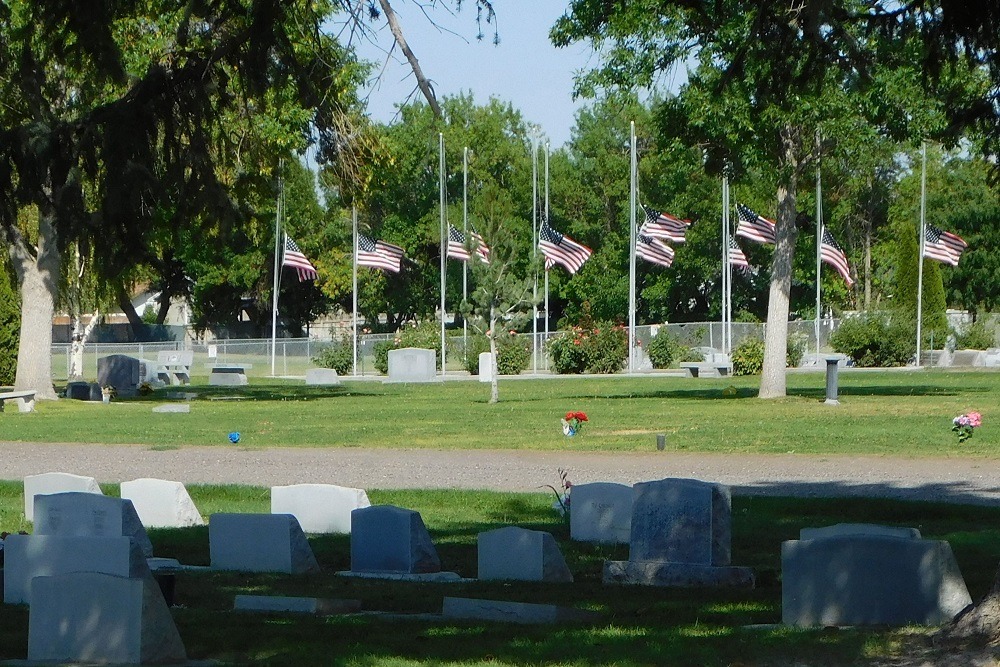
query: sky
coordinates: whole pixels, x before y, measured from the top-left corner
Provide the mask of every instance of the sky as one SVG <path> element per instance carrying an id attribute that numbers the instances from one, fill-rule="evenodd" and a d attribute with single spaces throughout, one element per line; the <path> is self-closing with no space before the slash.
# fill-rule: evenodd
<path id="1" fill-rule="evenodd" d="M 527 122 L 537 125 L 555 148 L 569 141 L 576 111 L 586 103 L 572 100 L 574 72 L 597 65 L 589 46 L 582 43 L 558 49 L 549 42 L 548 31 L 569 3 L 558 0 L 507 0 L 495 3 L 497 14 L 495 24 L 501 43 L 493 45 L 493 25 L 482 24 L 483 40 L 478 41 L 474 2 L 466 0 L 461 12 L 454 12 L 452 2 L 442 1 L 425 16 L 416 2 L 409 0 L 394 0 L 393 5 L 407 42 L 419 61 L 426 77 L 431 80 L 439 98 L 472 91 L 477 104 L 485 104 L 492 96 L 509 103 L 521 112 Z M 368 91 L 368 111 L 375 121 L 390 122 L 395 118 L 397 105 L 407 100 L 416 88 L 412 70 L 397 48 L 378 80 Z M 356 45 L 359 57 L 377 63 L 376 73 L 386 61 L 386 51 L 395 44 L 383 18 L 376 23 L 375 44 L 363 42 Z"/>

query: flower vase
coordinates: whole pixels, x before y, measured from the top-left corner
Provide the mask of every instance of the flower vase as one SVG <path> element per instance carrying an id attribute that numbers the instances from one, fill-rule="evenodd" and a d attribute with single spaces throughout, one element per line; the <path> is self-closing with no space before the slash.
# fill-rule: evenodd
<path id="1" fill-rule="evenodd" d="M 561 420 L 562 425 L 562 429 L 565 436 L 570 437 L 575 436 L 577 430 L 570 423 L 565 420 Z"/>
<path id="2" fill-rule="evenodd" d="M 109 404 L 111 398 L 109 394 L 103 394 L 102 399 L 104 404 Z"/>

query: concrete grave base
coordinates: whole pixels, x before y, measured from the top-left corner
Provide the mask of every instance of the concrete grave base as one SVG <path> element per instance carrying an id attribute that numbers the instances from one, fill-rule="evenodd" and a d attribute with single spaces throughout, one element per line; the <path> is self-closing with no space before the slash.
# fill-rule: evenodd
<path id="1" fill-rule="evenodd" d="M 234 610 L 265 613 L 297 613 L 319 615 L 330 615 L 352 613 L 360 611 L 361 607 L 361 601 L 348 599 L 331 599 L 304 597 L 271 596 L 255 595 L 236 595 L 234 603 Z"/>
<path id="2" fill-rule="evenodd" d="M 752 589 L 755 584 L 755 577 L 752 569 L 748 567 L 728 566 L 712 566 L 696 564 L 655 561 L 606 561 L 603 570 L 603 583 L 668 587 L 699 587 Z"/>
<path id="3" fill-rule="evenodd" d="M 462 578 L 459 574 L 452 572 L 414 573 L 386 572 L 370 572 L 338 571 L 336 575 L 346 577 L 375 579 L 395 581 L 416 582 L 449 583 L 468 582 L 477 581 L 474 579 Z"/>
<path id="4" fill-rule="evenodd" d="M 453 619 L 471 619 L 523 624 L 541 624 L 583 622 L 593 622 L 600 619 L 600 614 L 590 611 L 552 605 L 451 597 L 444 597 L 442 616 Z"/>

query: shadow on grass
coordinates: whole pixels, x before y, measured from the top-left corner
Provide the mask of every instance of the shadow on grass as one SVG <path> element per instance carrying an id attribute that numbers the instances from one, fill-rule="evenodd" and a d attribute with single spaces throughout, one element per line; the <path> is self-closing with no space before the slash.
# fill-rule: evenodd
<path id="1" fill-rule="evenodd" d="M 193 400 L 200 401 L 236 400 L 249 401 L 302 401 L 328 399 L 343 396 L 383 396 L 379 393 L 362 389 L 358 389 L 357 385 L 317 386 L 270 384 L 258 385 L 251 384 L 243 386 L 228 386 L 194 385 L 161 388 L 146 396 L 139 396 L 116 399 L 120 402 L 162 402 L 171 400 L 184 401 L 183 394 L 195 394 Z"/>
<path id="2" fill-rule="evenodd" d="M 757 388 L 737 387 L 735 396 L 724 396 L 723 391 L 730 387 L 724 380 L 714 380 L 713 385 L 701 388 L 685 389 L 657 389 L 601 394 L 600 399 L 642 399 L 653 398 L 657 399 L 726 400 L 756 398 L 759 392 Z M 883 385 L 871 385 L 853 386 L 839 386 L 839 396 L 954 396 L 960 393 L 988 393 L 991 389 L 972 387 L 958 391 L 952 388 L 927 385 L 895 386 Z M 814 398 L 818 400 L 825 400 L 825 385 L 821 381 L 816 388 L 789 387 L 786 392 L 789 397 Z M 569 399 L 594 399 L 594 394 L 580 394 L 565 397 Z"/>

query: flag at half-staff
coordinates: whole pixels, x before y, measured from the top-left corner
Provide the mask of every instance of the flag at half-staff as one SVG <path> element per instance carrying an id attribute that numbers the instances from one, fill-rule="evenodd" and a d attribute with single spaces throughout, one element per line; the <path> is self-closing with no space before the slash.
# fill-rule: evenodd
<path id="1" fill-rule="evenodd" d="M 571 274 L 575 274 L 589 258 L 592 252 L 589 248 L 576 242 L 566 235 L 560 233 L 550 226 L 547 220 L 543 220 L 539 233 L 539 240 L 538 247 L 546 259 L 546 269 L 556 264 L 564 266 Z"/>
<path id="2" fill-rule="evenodd" d="M 848 261 L 846 255 L 829 231 L 824 227 L 822 235 L 821 248 L 821 259 L 835 268 L 843 278 L 847 286 L 850 287 L 855 283 L 850 274 Z"/>
<path id="3" fill-rule="evenodd" d="M 358 234 L 357 247 L 357 265 L 398 273 L 401 269 L 401 262 L 405 252 L 401 247 L 375 239 L 363 234 Z"/>
<path id="4" fill-rule="evenodd" d="M 642 235 L 675 243 L 684 243 L 686 239 L 686 232 L 691 223 L 686 220 L 682 220 L 642 205 L 645 215 L 645 220 L 638 232 Z"/>
<path id="5" fill-rule="evenodd" d="M 644 259 L 652 263 L 667 267 L 671 266 L 675 255 L 675 251 L 661 240 L 644 235 L 641 230 L 636 239 L 636 256 Z"/>
<path id="6" fill-rule="evenodd" d="M 967 242 L 957 235 L 928 224 L 925 231 L 924 257 L 953 266 L 957 266 L 961 255 L 968 246 Z"/>
<path id="7" fill-rule="evenodd" d="M 736 234 L 762 244 L 776 244 L 775 222 L 767 219 L 759 215 L 747 206 L 741 204 L 737 206 L 739 222 L 736 230 Z"/>
<path id="8" fill-rule="evenodd" d="M 470 234 L 470 238 L 472 242 L 471 250 L 466 244 L 466 238 L 465 234 L 449 223 L 447 251 L 447 258 L 456 259 L 460 261 L 467 262 L 474 256 L 485 263 L 489 264 L 490 251 L 480 235 L 473 230 Z"/>
<path id="9" fill-rule="evenodd" d="M 483 263 L 488 264 L 490 263 L 490 249 L 485 242 L 482 236 L 474 230 L 470 231 L 470 237 L 472 242 L 475 254 Z"/>
<path id="10" fill-rule="evenodd" d="M 282 257 L 282 267 L 288 266 L 296 270 L 300 282 L 310 280 L 314 280 L 319 276 L 315 268 L 298 246 L 286 233 L 284 236 L 284 241 Z"/>
<path id="11" fill-rule="evenodd" d="M 750 264 L 744 252 L 732 235 L 729 240 L 728 256 L 728 260 L 731 265 L 739 268 L 743 273 L 750 273 Z"/>

